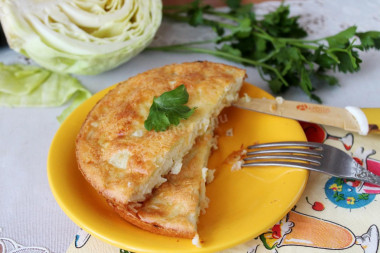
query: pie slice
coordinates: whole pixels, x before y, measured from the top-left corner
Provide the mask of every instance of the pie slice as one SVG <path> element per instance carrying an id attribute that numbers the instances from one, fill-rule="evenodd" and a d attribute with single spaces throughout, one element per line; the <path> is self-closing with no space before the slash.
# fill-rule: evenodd
<path id="1" fill-rule="evenodd" d="M 237 99 L 239 90 L 245 77 L 245 71 L 241 69 L 227 65 L 209 62 L 190 62 L 192 63 L 173 64 L 147 71 L 119 84 L 97 103 L 88 115 L 76 139 L 76 155 L 79 168 L 88 182 L 110 202 L 117 206 L 124 206 L 131 202 L 142 202 L 151 194 L 153 189 L 166 181 L 165 175 L 172 171 L 176 173 L 181 169 L 183 157 L 188 153 L 194 144 L 197 137 L 205 134 L 208 128 L 212 130 L 217 116 L 224 107 L 228 106 Z M 194 113 L 186 120 L 182 120 L 178 126 L 172 126 L 167 130 L 162 132 L 148 131 L 143 127 L 154 97 L 158 97 L 163 93 L 174 89 L 183 84 L 189 93 L 189 100 L 187 104 L 190 108 L 197 107 Z"/>
<path id="2" fill-rule="evenodd" d="M 208 205 L 208 199 L 205 193 L 205 188 L 208 158 L 213 140 L 211 132 L 209 131 L 204 136 L 198 137 L 195 144 L 189 153 L 184 157 L 181 171 L 177 174 L 167 174 L 167 181 L 152 191 L 152 195 L 145 201 L 141 203 L 131 203 L 127 205 L 116 205 L 110 203 L 119 215 L 131 223 L 146 230 L 156 233 L 169 236 L 188 238 L 194 238 L 197 234 L 197 223 L 199 214 L 205 211 Z"/>

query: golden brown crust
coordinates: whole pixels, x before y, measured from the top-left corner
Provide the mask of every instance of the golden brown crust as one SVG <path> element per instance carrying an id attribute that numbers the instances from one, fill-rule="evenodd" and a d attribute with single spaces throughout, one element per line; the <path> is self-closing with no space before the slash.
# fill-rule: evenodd
<path id="1" fill-rule="evenodd" d="M 181 231 L 177 231 L 173 229 L 163 227 L 159 225 L 152 223 L 148 223 L 141 220 L 134 211 L 131 210 L 126 207 L 121 206 L 108 201 L 108 202 L 112 208 L 113 207 L 116 213 L 117 213 L 124 219 L 130 223 L 140 228 L 153 233 L 168 236 L 174 237 L 189 238 L 189 239 L 193 237 L 193 235 L 189 233 L 184 233 Z"/>
<path id="2" fill-rule="evenodd" d="M 120 83 L 95 105 L 87 117 L 76 139 L 76 154 L 79 168 L 84 176 L 98 192 L 108 199 L 112 199 L 115 203 L 123 205 L 132 202 L 144 200 L 146 194 L 151 193 L 152 188 L 162 183 L 161 175 L 167 174 L 173 164 L 166 162 L 180 159 L 189 151 L 197 136 L 205 133 L 210 118 L 216 116 L 224 106 L 228 106 L 232 101 L 226 96 L 237 92 L 232 92 L 227 89 L 239 90 L 246 71 L 227 65 L 208 62 L 190 62 L 192 63 L 174 64 L 147 71 Z M 182 84 L 185 85 L 189 94 L 188 106 L 198 108 L 188 120 L 182 120 L 179 126 L 170 127 L 167 131 L 162 132 L 148 131 L 144 129 L 144 121 L 148 115 L 150 106 L 154 97 L 173 89 Z"/>
<path id="3" fill-rule="evenodd" d="M 207 164 L 212 142 L 212 135 L 209 131 L 206 135 L 197 138 L 197 140 L 191 151 L 184 158 L 184 163 L 179 174 L 168 174 L 167 181 L 154 190 L 151 196 L 147 200 L 142 203 L 132 203 L 123 206 L 115 204 L 110 201 L 108 202 L 120 216 L 134 225 L 151 232 L 169 236 L 188 238 L 193 238 L 197 232 L 197 223 L 201 202 L 201 188 L 205 186 L 205 181 L 203 169 Z"/>

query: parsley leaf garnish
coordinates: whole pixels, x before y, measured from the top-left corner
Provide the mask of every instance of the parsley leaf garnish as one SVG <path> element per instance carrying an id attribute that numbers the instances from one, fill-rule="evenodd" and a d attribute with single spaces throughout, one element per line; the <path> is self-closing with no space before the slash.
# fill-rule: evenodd
<path id="1" fill-rule="evenodd" d="M 164 93 L 158 97 L 154 97 L 150 110 L 148 117 L 144 123 L 145 128 L 149 131 L 153 129 L 157 132 L 164 131 L 168 129 L 170 125 L 178 125 L 181 119 L 186 119 L 191 116 L 194 112 L 196 108 L 190 108 L 184 105 L 188 102 L 189 95 L 184 85 L 180 85 L 175 89 Z"/>
<path id="2" fill-rule="evenodd" d="M 180 51 L 209 54 L 246 65 L 257 67 L 260 77 L 267 82 L 272 91 L 276 94 L 286 91 L 290 86 L 297 86 L 312 99 L 321 103 L 321 99 L 313 93 L 320 84 L 326 84 L 331 86 L 339 84 L 338 79 L 331 75 L 331 71 L 336 72 L 351 73 L 359 71 L 361 60 L 358 52 L 373 49 L 380 50 L 380 31 L 357 32 L 356 26 L 352 26 L 334 35 L 318 39 L 310 40 L 304 39 L 307 35 L 306 31 L 299 23 L 299 16 L 290 16 L 289 6 L 282 4 L 274 11 L 264 15 L 260 20 L 256 16 L 252 4 L 242 4 L 242 0 L 225 0 L 228 10 L 220 11 L 205 3 L 201 0 L 195 0 L 189 4 L 172 6 L 164 9 L 165 16 L 181 22 L 186 22 L 194 26 L 210 26 L 216 33 L 215 40 L 201 41 L 151 48 L 151 50 Z M 199 46 L 208 43 L 215 43 L 215 49 Z"/>

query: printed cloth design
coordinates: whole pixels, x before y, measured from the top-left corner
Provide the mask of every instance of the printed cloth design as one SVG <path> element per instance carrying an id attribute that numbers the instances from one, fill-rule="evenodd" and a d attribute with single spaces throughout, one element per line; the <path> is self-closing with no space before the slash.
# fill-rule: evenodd
<path id="1" fill-rule="evenodd" d="M 350 154 L 359 165 L 375 174 L 380 175 L 380 160 L 378 160 L 373 157 L 376 153 L 376 144 L 375 140 L 377 135 L 372 135 L 370 137 L 361 137 L 358 135 L 344 132 L 333 135 L 328 130 L 334 131 L 333 128 L 322 127 L 322 126 L 316 124 L 301 122 L 303 128 L 309 141 L 324 143 L 335 146 L 347 151 L 351 151 Z M 333 177 L 326 182 L 325 187 L 325 193 L 329 200 L 336 204 L 337 206 L 350 209 L 363 207 L 371 203 L 375 198 L 376 194 L 380 193 L 380 187 L 369 183 L 363 183 L 359 181 L 336 178 Z M 357 142 L 356 139 L 360 139 Z"/>
<path id="2" fill-rule="evenodd" d="M 329 200 L 336 204 L 337 206 L 350 209 L 363 207 L 371 203 L 375 198 L 376 194 L 370 194 L 360 191 L 359 187 L 360 183 L 355 182 L 352 180 L 346 180 L 338 178 L 333 177 L 327 181 L 325 187 L 325 193 Z"/>
<path id="3" fill-rule="evenodd" d="M 81 248 L 86 244 L 90 237 L 90 234 L 81 229 L 77 232 L 77 233 L 75 237 L 75 241 L 74 242 L 75 248 Z"/>
<path id="4" fill-rule="evenodd" d="M 343 253 L 380 253 L 379 249 L 380 203 L 377 196 L 380 192 L 380 187 L 370 184 L 357 181 L 338 178 L 315 172 L 311 172 L 306 189 L 294 209 L 285 217 L 266 232 L 248 242 L 222 252 L 227 253 L 302 253 L 306 252 L 315 253 L 333 252 L 330 250 L 337 250 Z M 362 136 L 331 127 L 324 127 L 314 124 L 300 122 L 306 134 L 309 141 L 324 143 L 340 148 L 352 156 L 360 165 L 374 173 L 380 175 L 380 133 L 368 136 Z M 80 230 L 66 253 L 88 253 L 97 248 L 99 252 L 120 253 L 125 253 L 129 251 L 116 248 L 101 241 Z"/>
<path id="5" fill-rule="evenodd" d="M 285 246 L 294 246 L 310 247 L 316 249 L 343 250 L 358 245 L 363 249 L 365 253 L 376 253 L 378 249 L 379 237 L 379 231 L 377 225 L 371 225 L 365 234 L 357 236 L 348 228 L 336 223 L 294 211 L 290 211 L 285 218 L 275 225 L 266 233 L 260 235 L 260 239 L 266 249 L 277 252 L 276 247 L 279 248 Z"/>
<path id="6" fill-rule="evenodd" d="M 49 250 L 39 247 L 30 247 L 21 245 L 17 243 L 11 239 L 7 238 L 1 238 L 0 236 L 0 253 L 49 253 Z"/>

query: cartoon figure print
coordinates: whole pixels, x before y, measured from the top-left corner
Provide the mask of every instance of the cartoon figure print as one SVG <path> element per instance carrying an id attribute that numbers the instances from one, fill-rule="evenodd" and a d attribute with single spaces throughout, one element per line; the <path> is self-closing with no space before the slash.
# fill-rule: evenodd
<path id="1" fill-rule="evenodd" d="M 377 253 L 379 242 L 379 231 L 377 225 L 371 225 L 366 233 L 356 237 L 353 232 L 347 228 L 339 224 L 301 213 L 293 210 L 288 215 L 275 225 L 267 232 L 263 234 L 259 237 L 265 248 L 271 252 L 278 252 L 277 249 L 286 246 L 294 246 L 311 247 L 317 249 L 341 250 L 349 248 L 355 245 L 359 245 L 362 249 L 364 253 Z"/>
<path id="2" fill-rule="evenodd" d="M 375 198 L 376 194 L 380 194 L 380 187 L 372 184 L 353 180 L 343 179 L 332 177 L 326 182 L 325 191 L 327 198 L 337 206 L 349 209 L 360 208 L 370 204 Z M 304 122 L 300 122 L 303 129 L 307 137 L 308 141 L 318 142 L 323 143 L 327 140 L 332 140 L 340 142 L 343 145 L 344 149 L 348 151 L 352 149 L 354 142 L 354 136 L 351 132 L 342 137 L 330 135 L 322 126 L 316 124 Z M 365 169 L 377 175 L 380 175 L 380 161 L 379 161 L 370 157 L 376 154 L 375 150 L 371 148 L 370 149 L 359 146 L 351 155 L 356 162 Z"/>
<path id="3" fill-rule="evenodd" d="M 292 210 L 288 215 L 275 225 L 267 232 L 262 234 L 259 238 L 265 249 L 271 252 L 279 252 L 279 248 L 287 246 L 310 247 L 317 249 L 342 250 L 359 246 L 364 253 L 378 253 L 379 243 L 379 229 L 375 224 L 371 225 L 365 233 L 361 235 L 356 235 L 348 228 L 337 223 L 319 218 Z M 350 209 L 359 208 L 363 207 L 371 203 L 380 192 L 380 187 L 372 184 L 332 177 L 326 182 L 325 191 L 327 198 L 338 207 Z M 328 133 L 322 126 L 312 123 L 300 122 L 307 137 L 308 141 L 323 143 L 328 140 L 336 141 L 341 144 L 346 151 L 350 151 L 354 144 L 354 136 L 351 132 L 341 136 L 335 136 Z M 375 174 L 380 175 L 380 161 L 371 158 L 377 151 L 360 147 L 350 154 L 358 164 Z M 306 196 L 306 201 L 311 205 L 313 210 L 318 211 L 323 211 L 325 207 L 322 203 L 318 202 L 311 203 Z M 257 252 L 261 245 L 260 243 L 252 252 Z"/>
<path id="4" fill-rule="evenodd" d="M 326 183 L 325 188 L 325 193 L 328 199 L 335 204 L 340 207 L 349 209 L 360 208 L 365 206 L 371 203 L 375 199 L 376 195 L 380 193 L 380 188 L 379 186 L 354 180 L 342 179 L 333 177 L 329 179 Z M 380 175 L 380 161 L 375 160 L 370 158 L 370 156 L 376 154 L 375 150 L 371 149 L 367 150 L 362 147 L 359 147 L 352 156 L 357 163 L 365 169 L 370 171 L 375 174 Z"/>

